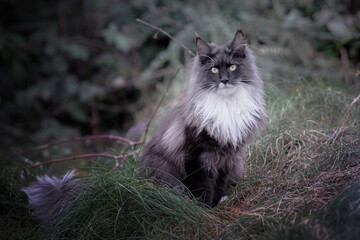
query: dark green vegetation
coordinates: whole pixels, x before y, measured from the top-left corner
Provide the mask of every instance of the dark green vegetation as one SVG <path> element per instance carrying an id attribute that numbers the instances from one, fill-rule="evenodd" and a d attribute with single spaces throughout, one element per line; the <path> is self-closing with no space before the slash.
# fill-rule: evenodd
<path id="1" fill-rule="evenodd" d="M 0 203 L 0 239 L 196 239 L 355 239 L 359 234 L 359 208 L 360 148 L 359 101 L 350 105 L 359 93 L 359 40 L 358 1 L 330 1 L 320 0 L 298 1 L 227 1 L 212 2 L 204 1 L 124 1 L 16 1 L 4 0 L 0 8 L 0 150 L 1 154 Z M 250 145 L 247 157 L 248 173 L 243 181 L 231 187 L 229 199 L 213 209 L 207 209 L 188 199 L 174 194 L 167 188 L 137 177 L 139 155 L 128 157 L 122 167 L 112 170 L 115 164 L 114 159 L 87 158 L 38 167 L 22 171 L 23 167 L 33 163 L 82 154 L 100 152 L 117 155 L 134 152 L 140 145 L 133 148 L 112 140 L 92 140 L 72 142 L 21 155 L 13 155 L 39 145 L 62 139 L 101 133 L 123 136 L 130 126 L 149 119 L 168 82 L 178 67 L 183 69 L 174 82 L 165 103 L 154 120 L 150 132 L 155 130 L 158 121 L 183 91 L 191 57 L 173 41 L 134 20 L 140 18 L 163 28 L 190 49 L 194 50 L 194 30 L 205 39 L 221 43 L 232 37 L 240 23 L 257 57 L 266 86 L 269 121 L 268 128 Z M 72 210 L 52 226 L 42 227 L 30 217 L 25 196 L 20 189 L 34 180 L 36 175 L 52 171 L 59 174 L 76 167 L 86 190 Z"/>

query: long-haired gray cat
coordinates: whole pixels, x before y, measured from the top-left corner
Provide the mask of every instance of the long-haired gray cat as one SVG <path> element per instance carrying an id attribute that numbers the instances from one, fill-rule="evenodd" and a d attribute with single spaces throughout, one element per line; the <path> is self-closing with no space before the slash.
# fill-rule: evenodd
<path id="1" fill-rule="evenodd" d="M 254 55 L 247 45 L 242 31 L 238 29 L 233 40 L 224 45 L 219 46 L 213 43 L 208 43 L 199 37 L 196 38 L 197 55 L 194 60 L 189 86 L 185 100 L 177 105 L 164 119 L 160 125 L 158 130 L 149 142 L 145 146 L 140 168 L 149 177 L 153 177 L 174 187 L 180 187 L 184 186 L 191 191 L 194 196 L 210 206 L 216 205 L 225 194 L 229 180 L 238 181 L 244 173 L 244 152 L 249 141 L 264 124 L 266 117 L 263 84 L 256 67 Z"/>
<path id="2" fill-rule="evenodd" d="M 237 31 L 233 40 L 224 45 L 219 46 L 213 43 L 207 43 L 199 37 L 196 38 L 197 55 L 194 59 L 192 73 L 186 98 L 180 103 L 165 117 L 158 130 L 145 147 L 140 166 L 142 173 L 149 177 L 153 177 L 173 187 L 185 187 L 191 191 L 194 196 L 210 206 L 216 205 L 222 197 L 226 195 L 227 186 L 230 180 L 238 181 L 244 173 L 244 154 L 246 146 L 250 140 L 264 124 L 266 117 L 263 84 L 258 72 L 253 54 L 246 44 L 243 33 L 239 30 Z M 30 207 L 34 210 L 33 215 L 43 223 L 51 223 L 57 215 L 69 210 L 74 200 L 74 191 L 81 191 L 73 172 L 68 173 L 62 178 L 45 176 L 39 177 L 37 181 L 22 190 L 28 195 Z"/>

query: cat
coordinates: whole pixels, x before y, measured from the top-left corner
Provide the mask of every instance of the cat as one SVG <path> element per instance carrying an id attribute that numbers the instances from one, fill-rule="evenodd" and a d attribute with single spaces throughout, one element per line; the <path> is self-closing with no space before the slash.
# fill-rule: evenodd
<path id="1" fill-rule="evenodd" d="M 245 167 L 244 156 L 247 145 L 252 138 L 266 124 L 266 106 L 262 80 L 255 62 L 255 57 L 247 44 L 242 30 L 238 30 L 232 41 L 220 46 L 213 43 L 208 43 L 197 35 L 196 40 L 197 55 L 193 60 L 193 65 L 187 92 L 184 100 L 174 107 L 164 118 L 155 134 L 144 147 L 143 153 L 140 164 L 140 170 L 145 177 L 152 177 L 174 188 L 190 190 L 193 196 L 211 207 L 217 205 L 221 198 L 226 196 L 227 187 L 230 181 L 239 181 L 245 173 Z"/>
<path id="2" fill-rule="evenodd" d="M 193 66 L 187 93 L 183 101 L 173 108 L 163 120 L 154 136 L 146 143 L 140 163 L 140 172 L 147 177 L 151 177 L 182 191 L 190 190 L 193 196 L 211 207 L 217 205 L 221 198 L 226 195 L 227 187 L 230 181 L 239 181 L 244 174 L 245 170 L 244 154 L 247 145 L 254 135 L 266 124 L 266 107 L 262 81 L 257 68 L 254 55 L 247 45 L 242 31 L 238 29 L 233 40 L 219 46 L 213 43 L 207 43 L 201 37 L 196 37 L 197 54 L 193 61 Z M 79 183 L 74 171 L 70 171 L 63 177 L 49 176 L 37 177 L 37 181 L 22 189 L 27 194 L 34 217 L 44 224 L 52 224 L 58 216 L 67 212 L 84 190 Z"/>

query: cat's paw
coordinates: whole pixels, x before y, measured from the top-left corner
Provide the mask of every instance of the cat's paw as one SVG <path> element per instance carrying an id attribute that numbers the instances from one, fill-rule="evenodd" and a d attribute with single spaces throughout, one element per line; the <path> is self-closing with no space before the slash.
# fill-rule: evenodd
<path id="1" fill-rule="evenodd" d="M 229 199 L 227 195 L 223 196 L 220 200 L 219 203 L 221 203 Z"/>

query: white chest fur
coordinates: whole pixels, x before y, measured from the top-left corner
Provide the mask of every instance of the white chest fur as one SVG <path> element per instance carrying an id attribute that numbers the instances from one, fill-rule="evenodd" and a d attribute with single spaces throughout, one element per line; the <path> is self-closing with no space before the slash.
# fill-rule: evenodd
<path id="1" fill-rule="evenodd" d="M 206 129 L 210 135 L 222 143 L 231 143 L 235 147 L 243 141 L 253 131 L 257 129 L 258 121 L 264 111 L 262 98 L 262 94 L 254 94 L 250 87 L 244 86 L 233 87 L 237 90 L 232 94 L 224 94 L 219 91 L 204 94 L 196 100 L 194 111 L 195 116 L 200 124 L 200 130 Z"/>

